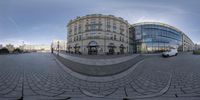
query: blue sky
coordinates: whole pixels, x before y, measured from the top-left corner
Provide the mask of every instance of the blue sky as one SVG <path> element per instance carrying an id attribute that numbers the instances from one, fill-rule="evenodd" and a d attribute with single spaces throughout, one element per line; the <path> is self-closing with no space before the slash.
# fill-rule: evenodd
<path id="1" fill-rule="evenodd" d="M 50 44 L 53 39 L 66 39 L 67 33 L 66 25 L 70 19 L 74 19 L 78 16 L 83 16 L 87 14 L 99 13 L 104 14 L 111 14 L 125 19 L 132 24 L 137 22 L 152 21 L 162 22 L 176 27 L 184 32 L 196 43 L 200 43 L 200 5 L 200 0 L 0 0 L 0 44 L 13 43 L 19 46 L 23 42 L 29 44 Z"/>

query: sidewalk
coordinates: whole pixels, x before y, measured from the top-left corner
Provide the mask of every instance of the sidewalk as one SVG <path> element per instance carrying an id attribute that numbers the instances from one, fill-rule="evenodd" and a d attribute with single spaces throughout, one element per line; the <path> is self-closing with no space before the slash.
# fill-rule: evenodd
<path id="1" fill-rule="evenodd" d="M 101 59 L 93 59 L 80 57 L 72 56 L 67 54 L 59 53 L 59 57 L 60 56 L 64 58 L 74 62 L 83 64 L 88 65 L 111 65 L 121 63 L 129 60 L 134 58 L 138 56 L 139 54 L 130 55 L 126 56 L 116 57 L 118 58 L 114 58 L 104 59 L 109 56 L 104 55 L 106 56 L 101 56 Z M 57 54 L 57 52 L 53 52 L 56 54 Z"/>

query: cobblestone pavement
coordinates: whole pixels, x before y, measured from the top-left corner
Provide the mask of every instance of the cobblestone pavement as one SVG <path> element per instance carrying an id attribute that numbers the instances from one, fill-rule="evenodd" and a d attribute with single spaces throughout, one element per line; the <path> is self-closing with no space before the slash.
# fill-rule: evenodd
<path id="1" fill-rule="evenodd" d="M 126 76 L 116 80 L 101 82 L 83 80 L 73 76 L 65 71 L 58 63 L 55 59 L 52 54 L 46 53 L 28 53 L 30 54 L 10 55 L 0 55 L 0 99 L 4 100 L 9 99 L 18 99 L 22 98 L 26 100 L 33 100 L 38 99 L 53 100 L 57 99 L 70 100 L 103 100 L 101 99 L 110 100 L 123 100 L 123 98 L 132 99 L 145 99 L 158 100 L 167 99 L 165 100 L 178 99 L 193 99 L 197 100 L 200 99 L 200 56 L 193 55 L 189 53 L 185 53 L 177 56 L 178 57 L 163 58 L 159 56 L 153 56 L 146 59 L 141 63 L 137 65 L 136 69 L 131 73 Z"/>

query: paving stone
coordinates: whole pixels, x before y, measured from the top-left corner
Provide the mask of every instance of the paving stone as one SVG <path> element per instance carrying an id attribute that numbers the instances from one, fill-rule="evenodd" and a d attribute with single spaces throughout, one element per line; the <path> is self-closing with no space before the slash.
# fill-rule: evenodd
<path id="1" fill-rule="evenodd" d="M 25 99 L 53 99 L 51 100 L 71 97 L 76 98 L 88 97 L 79 90 L 85 89 L 92 93 L 99 95 L 103 95 L 107 98 L 114 98 L 118 97 L 122 100 L 122 97 L 137 96 L 141 97 L 146 95 L 150 95 L 158 93 L 167 86 L 167 84 L 170 79 L 170 74 L 172 74 L 172 79 L 171 84 L 168 90 L 162 95 L 158 95 L 164 98 L 188 97 L 200 96 L 199 82 L 200 84 L 199 63 L 200 61 L 196 63 L 190 63 L 194 66 L 185 66 L 189 64 L 187 64 L 200 58 L 189 54 L 181 55 L 167 59 L 162 58 L 157 56 L 149 57 L 152 59 L 145 59 L 144 63 L 142 63 L 131 73 L 119 79 L 113 80 L 108 82 L 88 81 L 83 80 L 71 75 L 62 69 L 55 61 L 53 55 L 46 53 L 31 53 L 33 54 L 11 55 L 3 58 L 0 54 L 0 98 L 4 98 L 13 99 L 20 98 L 22 94 L 22 87 L 24 92 L 23 94 Z M 12 63 L 9 62 L 11 59 Z M 1 66 L 3 63 L 4 67 Z"/>

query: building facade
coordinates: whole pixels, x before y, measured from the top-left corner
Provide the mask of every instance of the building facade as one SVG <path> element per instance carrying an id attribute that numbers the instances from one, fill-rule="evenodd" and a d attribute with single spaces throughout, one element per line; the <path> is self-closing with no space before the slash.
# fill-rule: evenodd
<path id="1" fill-rule="evenodd" d="M 129 40 L 133 42 L 130 47 L 132 47 L 134 53 L 154 53 L 163 52 L 168 50 L 172 48 L 175 48 L 179 50 L 180 51 L 186 51 L 191 50 L 194 48 L 194 44 L 183 32 L 176 28 L 172 26 L 166 24 L 155 22 L 142 22 L 144 23 L 139 23 L 133 24 L 130 28 L 130 34 L 133 34 L 132 39 Z"/>
<path id="2" fill-rule="evenodd" d="M 1 45 L 0 43 L 0 49 L 4 48 L 3 47 L 2 43 Z"/>
<path id="3" fill-rule="evenodd" d="M 195 44 L 195 50 L 200 50 L 200 44 Z"/>
<path id="4" fill-rule="evenodd" d="M 50 45 L 40 44 L 42 45 L 29 45 L 25 44 L 20 48 L 23 48 L 24 51 L 30 51 L 28 52 L 35 51 L 40 51 L 49 52 L 50 50 Z"/>
<path id="5" fill-rule="evenodd" d="M 193 51 L 195 49 L 195 45 L 191 39 L 185 34 L 183 32 L 183 42 L 182 40 L 183 44 L 183 51 Z"/>
<path id="6" fill-rule="evenodd" d="M 125 20 L 123 18 L 112 16 L 114 15 L 112 15 L 92 14 L 91 15 L 87 15 L 82 17 L 78 17 L 75 19 L 70 21 L 67 26 L 68 31 L 67 40 L 67 51 L 76 53 L 91 54 L 113 54 L 120 53 L 118 54 L 128 53 L 129 51 L 129 23 Z"/>

